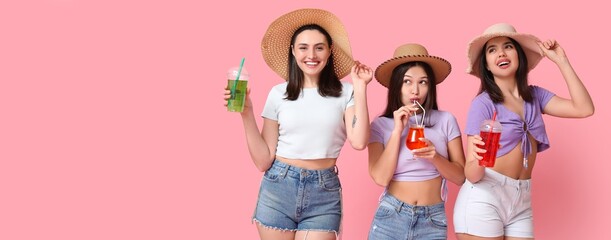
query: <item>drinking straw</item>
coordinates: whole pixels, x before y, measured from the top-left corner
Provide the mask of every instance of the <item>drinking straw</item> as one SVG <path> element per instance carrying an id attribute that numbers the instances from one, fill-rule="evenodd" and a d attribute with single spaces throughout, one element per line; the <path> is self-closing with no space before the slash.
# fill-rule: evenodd
<path id="1" fill-rule="evenodd" d="M 495 109 L 493 112 L 492 123 L 490 124 L 492 124 L 490 129 L 489 132 L 491 133 L 493 132 L 494 124 L 496 117 L 497 113 Z"/>
<path id="2" fill-rule="evenodd" d="M 414 114 L 414 118 L 415 118 L 416 125 L 418 125 L 417 112 L 412 113 Z M 413 103 L 415 104 L 418 102 L 415 100 L 413 100 Z"/>
<path id="3" fill-rule="evenodd" d="M 488 139 L 487 137 L 485 145 L 488 149 L 489 147 L 489 145 L 492 137 L 491 136 L 492 131 L 493 133 L 494 124 L 496 117 L 497 114 L 496 109 L 493 113 L 493 115 L 491 125 L 489 132 L 490 133 Z"/>
<path id="4" fill-rule="evenodd" d="M 421 108 L 423 112 L 423 117 L 422 115 L 421 121 L 422 123 L 420 125 L 424 126 L 424 121 L 426 112 L 424 107 L 417 101 L 414 101 L 414 103 L 415 103 Z M 417 119 L 416 120 L 416 124 L 418 124 Z"/>
<path id="5" fill-rule="evenodd" d="M 232 99 L 235 98 L 235 90 L 237 86 L 237 83 L 241 74 L 242 69 L 245 59 L 244 57 L 243 57 L 240 64 L 236 78 L 232 87 L 231 88 L 230 93 L 231 91 L 231 97 Z"/>

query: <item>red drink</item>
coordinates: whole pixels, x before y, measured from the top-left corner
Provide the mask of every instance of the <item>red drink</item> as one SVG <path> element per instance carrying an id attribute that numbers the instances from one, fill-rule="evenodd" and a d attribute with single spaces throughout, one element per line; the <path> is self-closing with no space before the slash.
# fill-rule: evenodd
<path id="1" fill-rule="evenodd" d="M 406 140 L 406 144 L 407 148 L 411 150 L 418 149 L 423 147 L 427 147 L 425 142 L 419 140 L 420 138 L 424 138 L 424 126 L 420 125 L 410 125 L 410 126 Z"/>
<path id="2" fill-rule="evenodd" d="M 485 144 L 484 146 L 480 145 L 479 146 L 487 150 L 485 153 L 477 153 L 484 158 L 478 162 L 480 166 L 490 167 L 494 167 L 497 151 L 499 147 L 499 143 L 501 132 L 481 131 L 480 134 L 483 140 L 482 140 Z"/>

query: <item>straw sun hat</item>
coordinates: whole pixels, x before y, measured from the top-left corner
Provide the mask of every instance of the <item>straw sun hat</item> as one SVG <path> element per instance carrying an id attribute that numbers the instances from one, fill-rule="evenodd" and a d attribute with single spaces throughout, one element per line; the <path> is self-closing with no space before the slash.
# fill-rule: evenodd
<path id="1" fill-rule="evenodd" d="M 337 17 L 333 14 L 327 11 L 319 9 L 300 9 L 288 13 L 281 16 L 270 24 L 264 35 L 261 45 L 262 54 L 265 61 L 269 67 L 284 79 L 288 81 L 288 55 L 290 50 L 291 38 L 295 31 L 302 26 L 310 24 L 315 24 L 320 26 L 328 32 L 332 39 L 332 43 L 331 50 L 335 67 L 335 73 L 341 79 L 350 73 L 351 68 L 354 64 L 351 52 L 348 36 L 345 28 Z"/>
<path id="2" fill-rule="evenodd" d="M 518 42 L 522 47 L 528 60 L 528 71 L 532 70 L 539 62 L 543 56 L 537 44 L 540 40 L 536 37 L 530 34 L 518 33 L 512 25 L 505 23 L 497 23 L 487 28 L 483 33 L 483 34 L 475 38 L 469 43 L 467 52 L 469 61 L 469 65 L 466 72 L 480 78 L 479 62 L 483 47 L 490 39 L 502 36 L 511 38 Z"/>
<path id="3" fill-rule="evenodd" d="M 442 83 L 451 71 L 451 64 L 446 60 L 440 57 L 429 55 L 427 50 L 423 45 L 411 43 L 399 46 L 395 51 L 392 58 L 384 62 L 376 68 L 375 77 L 380 84 L 388 88 L 392 73 L 395 67 L 407 62 L 419 61 L 424 62 L 430 65 L 436 77 L 436 84 Z"/>

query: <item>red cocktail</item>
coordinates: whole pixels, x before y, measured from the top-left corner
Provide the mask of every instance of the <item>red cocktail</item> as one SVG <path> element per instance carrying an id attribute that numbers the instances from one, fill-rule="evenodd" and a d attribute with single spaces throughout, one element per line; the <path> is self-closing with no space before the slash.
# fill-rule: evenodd
<path id="1" fill-rule="evenodd" d="M 406 140 L 406 144 L 407 148 L 411 150 L 418 149 L 424 147 L 426 147 L 426 143 L 420 140 L 420 138 L 424 138 L 424 125 L 410 124 L 410 126 Z"/>

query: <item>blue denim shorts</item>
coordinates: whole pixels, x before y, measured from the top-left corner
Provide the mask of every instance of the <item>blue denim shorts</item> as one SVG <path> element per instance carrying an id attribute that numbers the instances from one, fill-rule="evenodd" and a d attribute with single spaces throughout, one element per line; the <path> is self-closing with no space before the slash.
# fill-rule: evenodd
<path id="1" fill-rule="evenodd" d="M 336 167 L 322 170 L 309 170 L 300 168 L 275 160 L 273 164 L 265 173 L 262 180 L 253 220 L 266 227 L 280 230 L 297 231 L 322 231 L 339 233 L 342 215 L 341 187 Z"/>
<path id="2" fill-rule="evenodd" d="M 371 226 L 368 239 L 373 240 L 408 239 L 447 239 L 447 220 L 445 210 L 444 202 L 428 206 L 416 206 L 405 203 L 386 192 L 382 197 Z"/>

